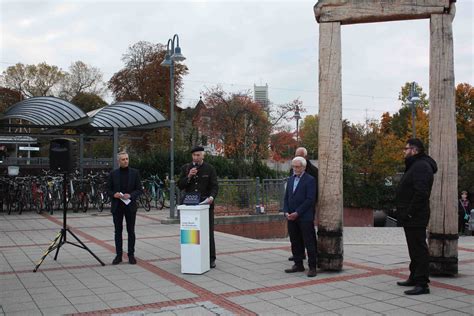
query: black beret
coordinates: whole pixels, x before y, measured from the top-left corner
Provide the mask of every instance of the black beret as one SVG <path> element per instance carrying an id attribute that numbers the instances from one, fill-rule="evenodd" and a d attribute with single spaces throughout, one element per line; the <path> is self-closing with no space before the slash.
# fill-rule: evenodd
<path id="1" fill-rule="evenodd" d="M 204 148 L 201 146 L 197 146 L 195 147 L 191 150 L 191 154 L 192 153 L 200 151 L 204 151 Z"/>

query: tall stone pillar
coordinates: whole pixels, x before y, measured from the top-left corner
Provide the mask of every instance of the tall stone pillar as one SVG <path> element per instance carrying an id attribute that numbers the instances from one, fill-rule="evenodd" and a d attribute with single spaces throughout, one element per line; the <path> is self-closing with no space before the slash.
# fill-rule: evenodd
<path id="1" fill-rule="evenodd" d="M 343 265 L 343 184 L 342 180 L 343 168 L 342 113 L 341 61 L 341 22 L 319 23 L 319 142 L 318 146 L 319 182 L 318 215 L 319 220 L 318 233 L 318 266 L 324 270 L 341 270 Z"/>
<path id="2" fill-rule="evenodd" d="M 432 14 L 430 24 L 430 145 L 429 150 L 430 154 L 436 161 L 438 165 L 438 171 L 434 178 L 434 182 L 430 200 L 431 214 L 429 228 L 429 236 L 430 268 L 432 274 L 458 274 L 458 253 L 457 248 L 458 244 L 457 193 L 458 174 L 456 122 L 455 115 L 455 90 L 453 56 L 453 44 L 452 21 L 454 14 L 454 3 L 451 8 L 451 14 Z"/>

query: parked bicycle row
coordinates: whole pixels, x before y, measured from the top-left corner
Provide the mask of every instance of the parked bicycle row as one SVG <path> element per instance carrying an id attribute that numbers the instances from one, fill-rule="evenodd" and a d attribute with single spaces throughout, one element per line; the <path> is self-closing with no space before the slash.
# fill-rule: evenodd
<path id="1" fill-rule="evenodd" d="M 54 174 L 48 171 L 43 171 L 43 175 L 39 176 L 7 177 L 0 177 L 0 211 L 10 214 L 13 212 L 20 214 L 25 211 L 34 211 L 38 213 L 45 212 L 52 214 L 56 211 L 63 209 L 63 199 L 65 196 L 68 209 L 77 212 L 81 211 L 86 213 L 90 206 L 102 211 L 109 202 L 109 198 L 106 192 L 106 187 L 107 173 L 91 173 L 81 178 L 77 172 L 67 176 L 66 193 L 64 197 L 63 192 L 64 189 L 63 184 L 64 179 L 62 175 Z"/>
<path id="2" fill-rule="evenodd" d="M 63 210 L 63 180 L 64 178 L 62 174 L 54 174 L 49 171 L 43 170 L 43 175 L 39 176 L 28 176 L 0 177 L 0 212 L 3 212 L 20 214 L 25 211 L 31 211 L 39 213 L 44 212 L 52 214 L 56 211 Z M 95 209 L 100 212 L 106 209 L 110 206 L 110 198 L 107 193 L 107 181 L 108 173 L 103 171 L 98 173 L 89 173 L 81 178 L 77 171 L 67 176 L 66 195 L 67 209 L 74 212 L 86 212 L 90 209 Z M 165 207 L 169 207 L 169 192 L 164 181 L 162 181 L 158 175 L 153 175 L 142 181 L 144 194 L 142 194 L 139 200 L 139 204 L 148 212 L 154 207 L 160 210 Z"/>

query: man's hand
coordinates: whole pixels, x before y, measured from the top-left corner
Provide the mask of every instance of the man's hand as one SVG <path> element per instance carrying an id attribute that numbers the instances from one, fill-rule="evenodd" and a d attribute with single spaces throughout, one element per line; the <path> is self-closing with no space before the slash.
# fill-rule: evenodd
<path id="1" fill-rule="evenodd" d="M 123 198 L 126 199 L 130 199 L 131 195 L 127 193 L 125 193 L 124 195 L 123 193 Z"/>
<path id="2" fill-rule="evenodd" d="M 194 167 L 190 169 L 188 175 L 189 180 L 191 178 L 197 174 L 198 170 L 196 167 Z"/>
<path id="3" fill-rule="evenodd" d="M 287 219 L 293 221 L 297 219 L 298 218 L 298 214 L 297 212 L 293 212 L 293 213 L 287 215 Z"/>
<path id="4" fill-rule="evenodd" d="M 121 197 L 123 196 L 121 192 L 117 192 L 112 196 L 117 199 L 123 198 Z"/>
<path id="5" fill-rule="evenodd" d="M 211 205 L 213 203 L 214 199 L 211 195 L 210 197 L 206 198 L 206 200 L 201 204 L 206 204 Z"/>

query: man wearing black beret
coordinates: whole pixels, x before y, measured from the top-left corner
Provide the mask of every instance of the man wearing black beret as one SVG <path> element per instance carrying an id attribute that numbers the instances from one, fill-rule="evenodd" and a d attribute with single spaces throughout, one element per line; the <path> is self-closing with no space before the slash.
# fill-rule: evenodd
<path id="1" fill-rule="evenodd" d="M 210 248 L 210 267 L 215 268 L 216 253 L 214 235 L 214 200 L 218 193 L 218 186 L 216 170 L 211 164 L 204 162 L 204 148 L 200 146 L 196 146 L 191 150 L 192 158 L 192 162 L 186 164 L 181 167 L 180 178 L 178 182 L 178 187 L 188 193 L 199 193 L 201 202 L 205 201 L 209 206 L 209 226 Z"/>

